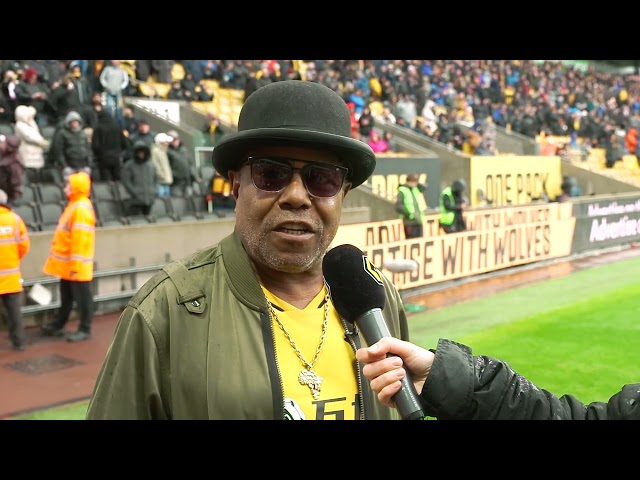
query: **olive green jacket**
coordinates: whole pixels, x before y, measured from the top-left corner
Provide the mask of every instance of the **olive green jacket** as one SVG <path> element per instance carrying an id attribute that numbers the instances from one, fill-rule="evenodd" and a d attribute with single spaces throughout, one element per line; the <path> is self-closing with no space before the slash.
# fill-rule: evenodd
<path id="1" fill-rule="evenodd" d="M 275 356 L 274 333 L 259 280 L 235 231 L 215 246 L 201 250 L 180 261 L 171 262 L 144 284 L 128 303 L 119 320 L 105 360 L 97 379 L 87 413 L 87 419 L 284 419 L 283 387 Z M 386 304 L 383 312 L 391 335 L 408 340 L 408 325 L 399 293 L 385 276 Z M 357 364 L 358 380 L 361 402 L 360 419 L 400 419 L 398 412 L 379 403 Z M 363 342 L 352 324 L 343 321 L 346 335 L 355 351 Z"/>

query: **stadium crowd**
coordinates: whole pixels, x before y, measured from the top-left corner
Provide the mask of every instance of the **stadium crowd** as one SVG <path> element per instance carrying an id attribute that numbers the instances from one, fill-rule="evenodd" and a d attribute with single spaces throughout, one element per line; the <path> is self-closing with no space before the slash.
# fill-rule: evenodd
<path id="1" fill-rule="evenodd" d="M 640 118 L 640 82 L 637 76 L 603 73 L 591 68 L 581 70 L 553 61 L 510 60 L 95 60 L 2 60 L 0 64 L 2 82 L 0 90 L 0 135 L 18 137 L 25 173 L 23 182 L 61 182 L 65 174 L 83 169 L 91 172 L 92 179 L 120 182 L 122 169 L 134 156 L 134 145 L 144 142 L 149 148 L 157 172 L 162 172 L 155 189 L 158 195 L 190 195 L 189 183 L 200 180 L 212 185 L 211 179 L 200 179 L 184 165 L 194 165 L 190 156 L 168 132 L 152 132 L 147 121 L 137 119 L 124 98 L 145 96 L 142 84 L 152 81 L 169 85 L 165 99 L 211 101 L 214 94 L 206 88 L 206 80 L 215 80 L 221 88 L 242 89 L 245 98 L 263 85 L 285 79 L 300 79 L 322 83 L 339 93 L 352 110 L 352 136 L 370 144 L 378 152 L 394 151 L 395 143 L 391 135 L 381 138 L 379 124 L 387 122 L 411 129 L 466 153 L 478 155 L 495 154 L 495 125 L 532 138 L 545 135 L 566 137 L 589 148 L 599 147 L 607 150 L 607 165 L 611 166 L 625 154 L 636 154 L 638 126 Z M 203 131 L 225 130 L 213 116 Z M 180 65 L 184 73 L 179 80 L 173 75 L 175 65 Z M 462 130 L 459 122 L 467 122 L 473 128 Z M 18 191 L 9 196 L 18 200 L 22 194 Z M 172 188 L 173 178 L 181 184 Z"/>

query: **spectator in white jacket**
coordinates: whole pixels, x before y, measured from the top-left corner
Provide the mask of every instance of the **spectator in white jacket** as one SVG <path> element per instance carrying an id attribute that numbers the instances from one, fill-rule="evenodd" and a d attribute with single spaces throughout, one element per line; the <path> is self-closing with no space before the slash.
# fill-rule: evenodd
<path id="1" fill-rule="evenodd" d="M 45 164 L 45 155 L 49 148 L 49 141 L 42 134 L 38 125 L 35 120 L 36 110 L 33 106 L 22 105 L 18 105 L 15 110 L 15 123 L 14 130 L 15 134 L 21 141 L 19 152 L 22 158 L 25 168 L 25 173 L 29 182 L 33 183 L 42 181 L 41 174 Z"/>
<path id="2" fill-rule="evenodd" d="M 173 183 L 173 174 L 168 156 L 169 145 L 174 139 L 166 133 L 158 133 L 154 139 L 154 144 L 150 147 L 151 155 L 151 159 L 156 169 L 156 179 L 158 187 L 158 197 L 170 197 L 170 188 Z"/>
<path id="3" fill-rule="evenodd" d="M 130 80 L 127 70 L 120 65 L 120 60 L 111 60 L 109 64 L 104 66 L 99 78 L 100 83 L 106 94 L 106 108 L 113 116 L 117 122 L 121 121 L 123 104 L 123 91 L 128 87 Z"/>

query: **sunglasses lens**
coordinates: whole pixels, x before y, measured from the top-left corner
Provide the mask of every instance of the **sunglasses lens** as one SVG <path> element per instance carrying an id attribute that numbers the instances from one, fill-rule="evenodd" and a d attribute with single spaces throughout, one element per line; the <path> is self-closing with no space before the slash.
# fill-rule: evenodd
<path id="1" fill-rule="evenodd" d="M 308 164 L 299 169 L 304 184 L 309 194 L 316 197 L 328 198 L 336 195 L 342 187 L 347 170 L 336 166 L 323 166 L 312 164 Z M 253 182 L 256 188 L 269 192 L 277 192 L 288 186 L 291 181 L 294 169 L 290 164 L 266 158 L 251 159 L 251 170 Z"/>
<path id="2" fill-rule="evenodd" d="M 260 159 L 253 162 L 251 168 L 254 185 L 259 189 L 264 191 L 273 192 L 279 191 L 288 185 L 292 177 L 292 168 L 284 164 L 263 159 Z"/>
<path id="3" fill-rule="evenodd" d="M 313 165 L 308 165 L 303 176 L 304 182 L 309 193 L 314 196 L 319 197 L 334 197 L 340 190 L 344 180 L 344 171 L 338 168 L 324 167 Z"/>

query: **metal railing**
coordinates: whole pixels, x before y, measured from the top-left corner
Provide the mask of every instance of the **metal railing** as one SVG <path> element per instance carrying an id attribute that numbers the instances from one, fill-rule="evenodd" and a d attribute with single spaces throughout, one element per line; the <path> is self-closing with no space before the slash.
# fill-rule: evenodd
<path id="1" fill-rule="evenodd" d="M 155 273 L 171 260 L 167 253 L 165 263 L 137 266 L 134 256 L 130 258 L 130 267 L 98 270 L 96 263 L 92 285 L 93 298 L 96 312 L 109 313 L 100 307 L 108 302 L 120 302 L 122 307 L 139 289 L 138 275 L 145 273 Z M 53 301 L 44 305 L 36 303 L 23 305 L 21 310 L 24 317 L 40 313 L 51 312 L 60 307 L 60 302 L 58 289 L 59 279 L 54 277 L 42 277 L 23 281 L 23 285 L 26 294 L 36 283 L 52 290 Z M 101 280 L 106 279 L 121 278 L 128 277 L 129 288 L 122 288 L 118 291 L 99 293 Z M 113 311 L 117 308 L 113 308 L 108 311 Z"/>

